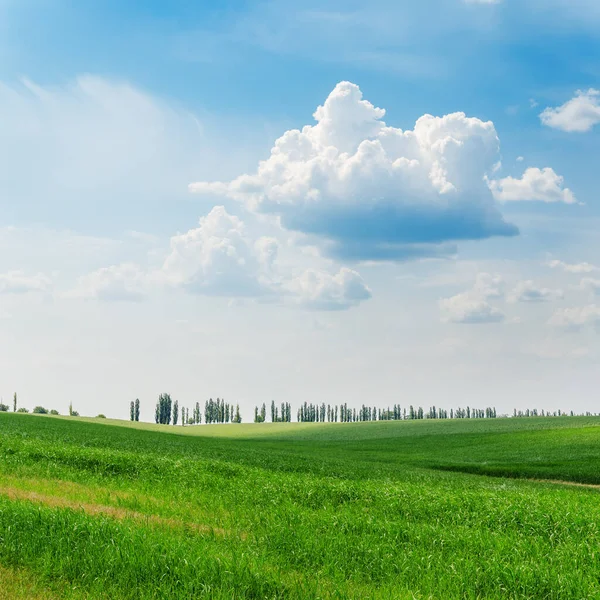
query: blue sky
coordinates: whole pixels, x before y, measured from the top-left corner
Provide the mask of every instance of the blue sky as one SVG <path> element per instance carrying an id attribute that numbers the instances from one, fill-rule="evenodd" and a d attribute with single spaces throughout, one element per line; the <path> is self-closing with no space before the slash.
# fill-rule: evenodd
<path id="1" fill-rule="evenodd" d="M 141 397 L 143 418 L 151 419 L 155 396 L 168 390 L 184 404 L 219 396 L 239 402 L 247 419 L 259 401 L 374 402 L 444 406 L 495 404 L 501 412 L 520 408 L 595 410 L 600 321 L 600 203 L 597 198 L 597 158 L 600 145 L 600 5 L 594 0 L 429 0 L 420 3 L 374 2 L 136 2 L 75 3 L 64 0 L 0 0 L 0 335 L 0 394 L 6 398 L 18 391 L 25 405 L 46 404 L 64 411 L 71 400 L 84 412 L 126 417 L 129 399 Z"/>

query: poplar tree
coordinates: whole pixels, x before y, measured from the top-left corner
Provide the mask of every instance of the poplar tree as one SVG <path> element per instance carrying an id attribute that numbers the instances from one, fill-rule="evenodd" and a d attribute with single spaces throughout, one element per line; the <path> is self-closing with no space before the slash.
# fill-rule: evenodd
<path id="1" fill-rule="evenodd" d="M 133 421 L 135 420 L 135 405 L 134 401 L 131 401 L 130 406 L 130 420 Z"/>
<path id="2" fill-rule="evenodd" d="M 178 402 L 177 399 L 174 403 L 173 407 L 172 416 L 172 421 L 174 426 L 178 424 L 179 408 Z"/>
<path id="3" fill-rule="evenodd" d="M 134 412 L 135 421 L 138 422 L 139 422 L 140 418 L 140 403 L 139 399 L 136 399 L 135 401 Z"/>
<path id="4" fill-rule="evenodd" d="M 15 391 L 13 398 L 13 412 L 17 412 L 17 394 Z"/>
<path id="5" fill-rule="evenodd" d="M 172 416 L 172 400 L 169 394 L 161 394 L 158 401 L 156 406 L 155 417 L 156 422 L 162 424 L 170 424 Z"/>

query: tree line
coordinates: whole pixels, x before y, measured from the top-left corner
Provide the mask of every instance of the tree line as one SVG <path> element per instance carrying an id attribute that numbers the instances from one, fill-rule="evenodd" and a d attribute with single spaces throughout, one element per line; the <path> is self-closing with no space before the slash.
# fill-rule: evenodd
<path id="1" fill-rule="evenodd" d="M 398 403 L 384 408 L 363 405 L 359 408 L 348 407 L 347 403 L 336 405 L 332 405 L 323 403 L 319 404 L 304 402 L 297 411 L 297 422 L 356 422 L 429 419 L 490 418 L 497 418 L 497 412 L 495 407 L 489 407 L 482 409 L 468 407 L 448 410 L 432 406 L 426 411 L 421 407 L 410 406 L 403 408 Z M 281 414 L 285 417 L 280 419 L 278 410 L 273 401 L 271 407 L 271 422 L 291 422 L 291 407 L 289 403 L 282 404 Z M 255 406 L 254 413 L 254 423 L 266 422 L 266 407 L 264 402 L 261 407 Z"/>
<path id="2" fill-rule="evenodd" d="M 347 403 L 336 405 L 303 402 L 296 414 L 298 422 L 354 422 L 377 421 L 433 419 L 486 419 L 498 417 L 495 407 L 478 408 L 468 407 L 447 410 L 432 405 L 428 410 L 410 405 L 406 407 L 396 404 L 382 408 L 363 404 L 360 408 L 348 407 Z M 200 403 L 196 402 L 191 415 L 188 407 L 180 407 L 177 400 L 173 401 L 170 394 L 164 393 L 159 396 L 155 409 L 155 422 L 160 424 L 187 425 L 226 423 L 242 423 L 239 404 L 234 405 L 219 398 L 206 400 L 202 414 Z M 520 410 L 515 408 L 510 416 L 516 418 L 538 417 L 599 416 L 589 411 L 578 413 L 573 411 L 528 409 Z M 285 401 L 279 405 L 271 401 L 270 422 L 292 422 L 292 405 Z M 267 423 L 267 408 L 266 403 L 254 408 L 254 423 Z M 130 421 L 140 421 L 140 400 L 130 401 Z M 27 408 L 18 406 L 18 397 L 16 391 L 13 396 L 12 413 L 29 413 Z M 37 406 L 32 409 L 33 414 L 59 415 L 58 411 Z M 0 412 L 9 412 L 11 408 L 0 400 Z M 68 416 L 80 416 L 70 402 Z M 106 418 L 102 413 L 96 418 Z M 499 417 L 509 417 L 507 413 Z"/>
<path id="3" fill-rule="evenodd" d="M 526 409 L 525 411 L 514 409 L 512 415 L 514 418 L 541 417 L 546 417 L 585 416 L 587 417 L 598 416 L 597 413 L 593 413 L 588 411 L 577 414 L 573 410 L 569 411 L 560 411 L 562 410 L 549 411 L 534 409 Z"/>

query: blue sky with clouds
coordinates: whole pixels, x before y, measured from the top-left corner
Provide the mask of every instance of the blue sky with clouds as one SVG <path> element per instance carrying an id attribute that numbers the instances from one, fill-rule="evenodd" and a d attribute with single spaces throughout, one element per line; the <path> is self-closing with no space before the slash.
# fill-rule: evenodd
<path id="1" fill-rule="evenodd" d="M 600 130 L 600 5 L 594 0 L 428 0 L 418 3 L 338 1 L 303 2 L 129 2 L 75 3 L 64 0 L 0 0 L 0 335 L 0 393 L 6 398 L 17 389 L 25 405 L 46 404 L 65 410 L 71 400 L 84 412 L 126 417 L 129 399 L 141 397 L 143 418 L 151 419 L 155 395 L 168 390 L 184 404 L 219 396 L 240 403 L 247 419 L 259 401 L 380 402 L 446 406 L 495 404 L 501 412 L 519 408 L 595 410 L 600 322 L 600 203 L 596 196 Z"/>

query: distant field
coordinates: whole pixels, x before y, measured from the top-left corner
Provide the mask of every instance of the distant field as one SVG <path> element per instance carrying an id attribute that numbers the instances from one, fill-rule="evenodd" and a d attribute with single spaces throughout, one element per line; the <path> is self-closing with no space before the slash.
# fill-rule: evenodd
<path id="1" fill-rule="evenodd" d="M 188 427 L 0 413 L 0 599 L 151 598 L 299 598 L 411 599 L 416 598 L 600 598 L 600 491 L 592 486 L 600 484 L 600 418 L 579 417 L 358 423 L 354 424 L 253 424 Z"/>

